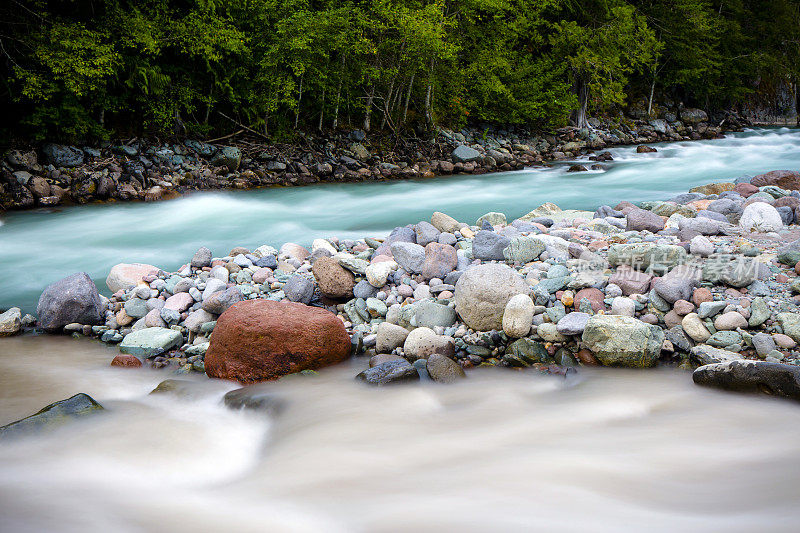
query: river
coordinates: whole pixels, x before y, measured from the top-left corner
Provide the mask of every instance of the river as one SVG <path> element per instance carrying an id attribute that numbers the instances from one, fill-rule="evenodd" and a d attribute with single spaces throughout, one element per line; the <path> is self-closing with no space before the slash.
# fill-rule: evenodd
<path id="1" fill-rule="evenodd" d="M 475 176 L 456 176 L 422 180 L 321 185 L 228 192 L 203 192 L 167 202 L 87 205 L 53 210 L 6 214 L 0 233 L 0 309 L 18 305 L 29 311 L 34 310 L 38 296 L 47 284 L 82 269 L 101 283 L 114 263 L 143 261 L 172 271 L 189 259 L 201 245 L 222 256 L 234 246 L 279 245 L 289 241 L 308 245 L 315 237 L 357 237 L 386 234 L 394 227 L 429 219 L 433 211 L 443 211 L 460 220 L 472 222 L 487 211 L 501 211 L 513 219 L 548 201 L 565 208 L 593 210 L 601 204 L 615 205 L 621 200 L 636 201 L 666 199 L 695 185 L 778 169 L 800 169 L 800 129 L 756 129 L 717 140 L 656 144 L 658 153 L 636 154 L 633 146 L 610 149 L 616 161 L 606 164 L 607 170 L 566 174 L 567 162 L 548 168 Z"/>
<path id="2" fill-rule="evenodd" d="M 116 349 L 91 340 L 44 336 L 23 336 L 0 340 L 0 426 L 78 392 L 87 392 L 107 408 L 106 412 L 56 430 L 0 444 L 0 531 L 109 532 L 164 531 L 416 532 L 551 531 L 557 532 L 794 531 L 800 518 L 800 460 L 800 412 L 796 404 L 769 398 L 729 394 L 694 386 L 688 373 L 675 370 L 628 371 L 584 368 L 567 379 L 527 372 L 476 370 L 456 386 L 428 384 L 374 390 L 353 381 L 353 375 L 367 364 L 363 359 L 322 371 L 319 376 L 275 383 L 276 392 L 285 398 L 288 408 L 275 418 L 225 409 L 220 397 L 235 386 L 193 375 L 195 393 L 187 397 L 147 394 L 162 380 L 173 376 L 166 371 L 109 368 Z M 752 130 L 720 140 L 660 145 L 658 154 L 636 155 L 629 146 L 613 149 L 615 160 L 605 171 L 566 175 L 564 165 L 512 173 L 403 182 L 333 185 L 223 193 L 200 193 L 170 202 L 87 206 L 7 215 L 0 230 L 0 307 L 21 304 L 31 311 L 43 286 L 65 274 L 84 269 L 101 280 L 113 263 L 142 260 L 174 269 L 203 244 L 222 254 L 235 245 L 309 243 L 314 236 L 383 234 L 394 226 L 428 218 L 437 209 L 467 221 L 493 209 L 515 217 L 548 200 L 567 208 L 593 208 L 602 203 L 663 198 L 702 183 L 781 168 L 800 168 L 800 133 L 796 130 Z"/>
<path id="3" fill-rule="evenodd" d="M 224 409 L 218 401 L 230 385 L 205 383 L 194 398 L 146 395 L 167 373 L 149 370 L 111 369 L 107 365 L 113 350 L 88 340 L 68 342 L 47 337 L 20 337 L 1 341 L 7 355 L 0 358 L 0 425 L 81 389 L 108 407 L 108 412 L 53 432 L 0 446 L 0 531 L 117 532 L 182 532 L 213 531 L 261 532 L 538 531 L 558 532 L 795 531 L 800 517 L 800 460 L 800 411 L 794 403 L 767 398 L 723 393 L 694 386 L 687 372 L 667 371 L 584 370 L 569 379 L 509 371 L 470 372 L 468 380 L 456 385 L 421 385 L 374 390 L 353 381 L 355 369 L 347 365 L 322 371 L 320 376 L 275 384 L 289 406 L 275 419 Z"/>

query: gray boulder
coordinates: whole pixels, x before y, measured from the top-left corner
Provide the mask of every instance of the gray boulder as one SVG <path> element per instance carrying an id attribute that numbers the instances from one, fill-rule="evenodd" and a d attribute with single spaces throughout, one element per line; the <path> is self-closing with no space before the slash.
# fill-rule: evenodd
<path id="1" fill-rule="evenodd" d="M 478 265 L 467 269 L 456 282 L 454 295 L 456 311 L 468 326 L 479 331 L 498 330 L 502 329 L 502 318 L 507 303 L 515 294 L 529 294 L 529 287 L 515 270 L 504 264 L 491 263 Z"/>
<path id="2" fill-rule="evenodd" d="M 71 146 L 55 144 L 46 144 L 42 149 L 47 161 L 56 167 L 73 167 L 81 165 L 84 161 L 84 154 L 80 149 Z"/>
<path id="3" fill-rule="evenodd" d="M 283 288 L 284 293 L 289 300 L 293 302 L 299 302 L 308 305 L 313 300 L 315 283 L 305 276 L 295 274 L 289 277 Z"/>
<path id="4" fill-rule="evenodd" d="M 211 250 L 206 247 L 201 247 L 194 255 L 191 261 L 191 266 L 195 268 L 200 268 L 210 266 L 212 258 L 212 254 Z"/>
<path id="5" fill-rule="evenodd" d="M 95 284 L 85 272 L 79 272 L 71 275 L 48 286 L 40 296 L 37 307 L 38 323 L 40 327 L 48 331 L 58 331 L 66 325 L 72 323 L 78 323 L 86 325 L 98 325 L 104 322 L 103 306 Z"/>
<path id="6" fill-rule="evenodd" d="M 698 367 L 693 373 L 693 381 L 699 385 L 740 392 L 760 393 L 800 400 L 800 367 L 786 364 L 761 361 L 741 360 L 727 361 Z"/>
<path id="7" fill-rule="evenodd" d="M 454 162 L 468 162 L 477 161 L 482 159 L 482 155 L 476 150 L 466 145 L 459 145 L 452 153 L 452 158 Z"/>
<path id="8" fill-rule="evenodd" d="M 634 318 L 626 316 L 604 315 L 594 315 L 588 321 L 582 335 L 582 340 L 585 345 L 603 365 L 641 368 L 654 366 L 658 360 L 664 339 L 664 332 L 660 327 L 648 324 Z"/>
<path id="9" fill-rule="evenodd" d="M 45 407 L 33 415 L 4 426 L 0 427 L 0 440 L 10 437 L 14 437 L 34 431 L 40 431 L 46 428 L 49 429 L 61 426 L 68 422 L 103 410 L 103 407 L 87 394 L 79 393 L 69 398 L 56 402 Z"/>
<path id="10" fill-rule="evenodd" d="M 511 242 L 509 238 L 488 230 L 479 230 L 476 234 L 472 244 L 472 251 L 474 258 L 482 260 L 494 260 L 501 261 L 505 259 L 504 250 L 509 246 Z"/>
<path id="11" fill-rule="evenodd" d="M 406 361 L 388 361 L 367 369 L 357 375 L 356 379 L 360 380 L 370 385 L 379 386 L 415 381 L 419 381 L 419 374 L 414 366 Z"/>

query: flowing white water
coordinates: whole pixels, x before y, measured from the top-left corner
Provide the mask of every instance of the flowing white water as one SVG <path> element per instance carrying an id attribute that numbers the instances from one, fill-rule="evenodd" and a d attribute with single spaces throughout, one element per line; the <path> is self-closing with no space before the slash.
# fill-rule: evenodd
<path id="1" fill-rule="evenodd" d="M 687 373 L 668 371 L 584 371 L 570 380 L 510 371 L 471 372 L 468 381 L 452 386 L 424 385 L 373 390 L 353 381 L 354 367 L 326 369 L 320 376 L 274 384 L 277 393 L 285 396 L 289 408 L 274 420 L 224 409 L 218 401 L 229 385 L 207 383 L 190 400 L 145 394 L 169 374 L 147 370 L 111 369 L 106 366 L 114 351 L 90 341 L 61 342 L 45 336 L 2 340 L 0 359 L 0 424 L 33 412 L 43 405 L 82 390 L 95 396 L 109 411 L 48 433 L 0 445 L 0 531 L 108 532 L 287 531 L 348 531 L 383 532 L 414 531 L 662 531 L 794 531 L 800 515 L 800 459 L 800 411 L 795 404 L 774 399 L 727 394 L 695 387 Z"/>
<path id="2" fill-rule="evenodd" d="M 326 184 L 295 188 L 274 188 L 250 191 L 200 193 L 168 202 L 94 205 L 8 214 L 0 233 L 0 308 L 18 305 L 32 311 L 43 286 L 74 272 L 84 270 L 96 279 L 103 279 L 114 264 L 121 262 L 147 262 L 166 269 L 174 269 L 188 260 L 199 246 L 208 246 L 217 254 L 227 253 L 234 245 L 257 246 L 263 244 L 279 245 L 291 241 L 307 245 L 316 237 L 356 237 L 385 234 L 394 227 L 428 219 L 433 211 L 443 211 L 463 221 L 473 221 L 486 211 L 501 211 L 514 218 L 549 200 L 565 208 L 594 209 L 602 204 L 616 205 L 622 199 L 633 201 L 664 199 L 699 184 L 777 169 L 800 169 L 800 129 L 757 129 L 720 140 L 658 144 L 658 154 L 637 154 L 631 146 L 611 149 L 616 161 L 606 164 L 607 170 L 567 174 L 565 163 L 548 168 L 478 176 L 456 176 L 425 180 L 344 184 Z"/>

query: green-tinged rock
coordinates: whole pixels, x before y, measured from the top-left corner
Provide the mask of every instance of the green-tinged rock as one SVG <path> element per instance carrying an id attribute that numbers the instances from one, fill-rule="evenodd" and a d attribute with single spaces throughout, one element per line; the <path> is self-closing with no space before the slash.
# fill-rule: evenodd
<path id="1" fill-rule="evenodd" d="M 683 247 L 675 245 L 661 245 L 648 242 L 616 244 L 608 248 L 608 261 L 612 266 L 627 265 L 637 270 L 647 270 L 657 274 L 665 273 L 675 266 L 686 262 L 687 254 Z"/>
<path id="2" fill-rule="evenodd" d="M 553 361 L 542 343 L 533 340 L 529 338 L 522 338 L 515 341 L 508 346 L 506 350 L 506 356 L 510 355 L 524 362 L 528 365 L 536 363 L 549 363 Z"/>
<path id="3" fill-rule="evenodd" d="M 632 317 L 608 315 L 595 315 L 590 318 L 582 335 L 582 340 L 585 346 L 594 353 L 595 357 L 605 366 L 620 366 L 640 368 L 651 367 L 655 365 L 660 354 L 664 339 L 664 331 L 657 326 L 647 324 Z"/>
<path id="4" fill-rule="evenodd" d="M 513 237 L 509 245 L 503 250 L 503 254 L 506 260 L 517 263 L 525 263 L 536 260 L 547 247 L 544 242 L 534 237 Z"/>
<path id="5" fill-rule="evenodd" d="M 752 301 L 750 309 L 751 315 L 748 321 L 748 325 L 751 327 L 757 327 L 763 324 L 770 316 L 770 311 L 765 300 L 761 297 L 757 297 Z"/>
<path id="6" fill-rule="evenodd" d="M 723 283 L 733 287 L 739 288 L 748 286 L 758 279 L 759 268 L 757 262 L 752 259 L 746 259 L 741 256 L 721 254 L 709 257 L 704 263 L 702 267 L 702 279 L 714 283 Z"/>
<path id="7" fill-rule="evenodd" d="M 800 342 L 800 314 L 796 313 L 785 312 L 777 314 L 777 319 L 783 329 L 783 333 L 789 336 L 796 342 Z"/>
<path id="8" fill-rule="evenodd" d="M 94 413 L 103 410 L 102 406 L 89 396 L 83 393 L 79 393 L 69 398 L 56 402 L 45 407 L 35 414 L 4 426 L 0 427 L 0 439 L 17 436 L 24 433 L 62 426 L 68 422 Z"/>
<path id="9" fill-rule="evenodd" d="M 726 331 L 719 331 L 713 334 L 705 343 L 718 348 L 724 348 L 731 345 L 740 344 L 743 339 L 741 334 L 735 331 L 728 330 Z"/>
<path id="10" fill-rule="evenodd" d="M 142 358 L 146 358 L 160 354 L 170 349 L 181 345 L 183 341 L 183 337 L 178 331 L 166 328 L 158 327 L 154 327 L 133 332 L 125 336 L 120 344 L 120 352 Z"/>
<path id="11" fill-rule="evenodd" d="M 497 212 L 490 212 L 483 215 L 477 219 L 476 224 L 480 229 L 484 222 L 488 222 L 491 226 L 502 225 L 507 225 L 507 220 L 505 214 Z"/>
<path id="12" fill-rule="evenodd" d="M 439 326 L 447 328 L 454 325 L 456 320 L 456 313 L 455 309 L 449 306 L 437 303 L 432 300 L 423 300 L 413 305 L 413 314 L 414 318 L 411 325 L 419 327 L 424 327 L 433 328 Z"/>

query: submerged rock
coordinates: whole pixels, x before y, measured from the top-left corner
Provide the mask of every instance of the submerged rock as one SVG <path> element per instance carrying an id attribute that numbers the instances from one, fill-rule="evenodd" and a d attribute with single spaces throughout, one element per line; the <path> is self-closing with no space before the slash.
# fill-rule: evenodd
<path id="1" fill-rule="evenodd" d="M 230 391 L 224 395 L 223 401 L 226 406 L 233 409 L 244 409 L 263 413 L 269 415 L 277 415 L 284 411 L 287 406 L 287 400 L 275 392 L 273 383 L 260 383 L 250 385 Z"/>
<path id="2" fill-rule="evenodd" d="M 85 393 L 79 393 L 69 398 L 56 402 L 45 407 L 35 414 L 4 426 L 0 427 L 0 439 L 16 436 L 26 433 L 61 426 L 72 420 L 86 416 L 104 410 L 101 405 Z"/>
<path id="3" fill-rule="evenodd" d="M 386 385 L 417 381 L 420 379 L 417 369 L 412 365 L 406 361 L 388 361 L 374 366 L 363 371 L 356 376 L 357 379 L 371 385 L 381 386 Z"/>

